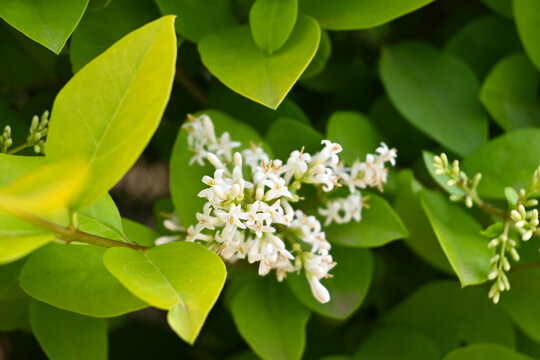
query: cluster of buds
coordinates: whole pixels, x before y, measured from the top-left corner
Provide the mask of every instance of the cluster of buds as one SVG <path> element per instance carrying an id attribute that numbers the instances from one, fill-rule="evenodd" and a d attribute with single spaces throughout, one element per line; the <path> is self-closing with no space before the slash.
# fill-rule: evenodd
<path id="1" fill-rule="evenodd" d="M 528 241 L 533 235 L 539 235 L 539 214 L 537 208 L 529 209 L 538 205 L 538 200 L 531 197 L 540 191 L 540 166 L 534 173 L 528 190 L 522 189 L 518 192 L 511 187 L 504 190 L 510 205 L 509 212 L 498 209 L 486 203 L 478 197 L 476 190 L 482 174 L 478 173 L 471 181 L 464 172 L 459 170 L 459 163 L 456 159 L 450 167 L 447 156 L 443 152 L 440 156 L 435 156 L 433 167 L 436 175 L 445 175 L 449 177 L 447 186 L 455 186 L 463 190 L 463 195 L 451 195 L 450 199 L 456 201 L 464 201 L 469 208 L 475 203 L 484 209 L 502 217 L 504 221 L 491 226 L 488 230 L 498 229 L 495 236 L 488 242 L 488 247 L 497 249 L 496 254 L 490 259 L 491 267 L 488 277 L 493 283 L 489 291 L 488 296 L 494 303 L 498 303 L 502 292 L 510 290 L 510 283 L 506 274 L 511 268 L 508 253 L 513 261 L 518 262 L 520 258 L 517 248 L 518 242 L 510 236 L 511 227 L 520 234 L 522 241 Z"/>
<path id="2" fill-rule="evenodd" d="M 40 118 L 36 114 L 33 118 L 30 126 L 29 133 L 24 143 L 9 152 L 9 149 L 13 143 L 11 131 L 11 127 L 9 125 L 5 127 L 3 132 L 0 136 L 0 153 L 15 153 L 28 147 L 32 147 L 36 154 L 45 154 L 45 138 L 48 132 L 49 112 L 45 111 Z"/>
<path id="3" fill-rule="evenodd" d="M 258 263 L 258 274 L 264 276 L 275 270 L 277 279 L 281 281 L 291 272 L 298 272 L 303 269 L 314 296 L 321 304 L 330 301 L 330 294 L 321 282 L 323 278 L 331 277 L 330 270 L 336 265 L 330 253 L 331 248 L 318 218 L 294 207 L 302 198 L 296 193 L 305 183 L 315 186 L 322 195 L 331 192 L 336 187 L 347 185 L 352 193 L 345 199 L 332 199 L 326 203 L 327 208 L 319 208 L 318 214 L 326 216 L 326 225 L 334 221 L 341 223 L 361 219 L 362 198 L 358 188 L 373 186 L 381 188 L 387 177 L 386 162 L 395 163 L 396 151 L 383 144 L 377 150 L 377 155 L 368 155 L 365 162 L 355 162 L 351 168 L 347 168 L 340 162 L 338 154 L 343 150 L 340 145 L 327 140 L 322 141 L 323 148 L 315 154 L 309 154 L 302 149 L 292 152 L 286 162 L 276 159 L 271 159 L 261 146 L 253 144 L 241 151 L 241 143 L 232 141 L 228 132 L 216 137 L 213 123 L 207 115 L 196 118 L 190 116 L 184 127 L 188 133 L 188 144 L 194 155 L 190 162 L 204 165 L 206 160 L 216 168 L 212 176 L 204 176 L 201 181 L 208 186 L 197 195 L 207 200 L 201 212 L 196 214 L 198 222 L 185 230 L 174 215 L 167 221 L 166 227 L 178 234 L 157 239 L 156 245 L 183 238 L 180 234 L 185 231 L 185 241 L 196 241 L 203 244 L 229 262 L 245 259 L 250 263 Z"/>
<path id="4" fill-rule="evenodd" d="M 30 128 L 29 133 L 26 140 L 26 147 L 32 147 L 36 154 L 45 154 L 45 138 L 48 132 L 49 112 L 45 110 L 40 119 L 36 114 L 32 119 Z"/>
<path id="5" fill-rule="evenodd" d="M 450 166 L 448 159 L 445 153 L 441 153 L 441 156 L 434 156 L 434 162 L 433 166 L 435 175 L 445 175 L 449 177 L 446 183 L 447 186 L 455 186 L 463 190 L 464 194 L 462 195 L 451 195 L 450 200 L 458 202 L 463 201 L 468 208 L 472 208 L 476 195 L 476 189 L 482 177 L 481 173 L 477 173 L 471 180 L 466 173 L 460 170 L 459 161 L 455 159 Z"/>
<path id="6" fill-rule="evenodd" d="M 0 152 L 2 153 L 6 153 L 13 142 L 11 135 L 11 128 L 8 124 L 4 129 L 3 133 L 0 136 Z"/>

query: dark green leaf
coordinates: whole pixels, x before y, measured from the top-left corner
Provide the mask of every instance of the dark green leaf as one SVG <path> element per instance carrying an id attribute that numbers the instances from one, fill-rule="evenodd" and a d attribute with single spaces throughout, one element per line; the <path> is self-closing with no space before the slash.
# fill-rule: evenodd
<path id="1" fill-rule="evenodd" d="M 540 129 L 531 129 L 516 130 L 495 138 L 465 158 L 462 167 L 467 173 L 472 175 L 478 172 L 482 173 L 482 179 L 479 184 L 478 189 L 478 193 L 482 197 L 501 199 L 505 199 L 504 189 L 509 186 L 517 189 L 524 188 L 528 189 L 533 173 L 540 164 L 540 159 L 537 154 L 540 154 Z"/>
<path id="2" fill-rule="evenodd" d="M 377 26 L 392 20 L 405 14 L 413 11 L 429 3 L 434 0 L 389 0 L 382 2 L 375 0 L 335 0 L 331 2 L 324 0 L 302 0 L 299 2 L 301 11 L 316 18 L 323 28 L 334 30 L 348 30 L 369 28 Z"/>
<path id="3" fill-rule="evenodd" d="M 322 281 L 323 285 L 327 288 L 330 293 L 331 299 L 328 303 L 322 304 L 315 299 L 312 294 L 307 280 L 304 274 L 289 274 L 286 281 L 298 299 L 309 308 L 322 315 L 337 319 L 345 319 L 351 316 L 361 305 L 368 291 L 371 281 L 373 269 L 373 259 L 370 251 L 366 249 L 353 249 L 337 246 L 333 246 L 331 252 L 333 259 L 337 264 L 335 268 L 331 271 L 333 277 Z"/>
<path id="4" fill-rule="evenodd" d="M 480 99 L 494 120 L 505 130 L 513 130 L 521 127 L 536 126 L 540 126 L 540 106 L 538 102 L 538 72 L 530 61 L 524 54 L 518 53 L 503 59 L 492 69 L 482 86 L 480 94 Z"/>
<path id="5" fill-rule="evenodd" d="M 88 11 L 84 16 L 77 28 L 73 33 L 70 44 L 70 59 L 72 64 L 73 72 L 76 72 L 98 55 L 130 32 L 157 18 L 159 14 L 158 10 L 155 4 L 152 0 L 140 0 L 136 1 L 128 0 L 113 0 L 106 8 L 96 11 Z"/>
<path id="6" fill-rule="evenodd" d="M 353 359 L 356 360 L 368 360 L 372 359 L 391 360 L 395 359 L 404 360 L 431 360 L 440 359 L 440 351 L 431 339 L 421 332 L 412 327 L 398 326 L 386 326 L 372 331 L 360 346 Z"/>
<path id="7" fill-rule="evenodd" d="M 232 315 L 239 332 L 255 353 L 265 360 L 301 359 L 305 344 L 305 327 L 310 315 L 310 311 L 299 302 L 285 284 L 279 284 L 273 281 L 266 281 L 260 279 L 243 287 L 234 297 L 232 303 Z"/>
<path id="8" fill-rule="evenodd" d="M 27 327 L 28 321 L 28 308 L 30 298 L 19 288 L 18 280 L 20 272 L 24 264 L 23 260 L 6 265 L 0 266 L 0 331 L 10 331 Z"/>
<path id="9" fill-rule="evenodd" d="M 458 283 L 453 281 L 439 281 L 427 284 L 415 292 L 411 296 L 391 310 L 383 322 L 412 326 L 422 331 L 435 342 L 443 354 L 456 347 L 461 342 L 473 343 L 480 342 L 491 342 L 513 347 L 515 342 L 515 335 L 512 325 L 500 308 L 492 304 L 484 290 L 476 287 L 461 289 Z"/>
<path id="10" fill-rule="evenodd" d="M 286 162 L 291 152 L 298 150 L 305 146 L 305 151 L 309 153 L 314 153 L 321 150 L 321 142 L 323 139 L 323 135 L 318 132 L 311 126 L 289 118 L 278 118 L 271 126 L 266 135 L 265 139 L 272 148 L 276 157 Z"/>
<path id="11" fill-rule="evenodd" d="M 484 143 L 487 138 L 487 120 L 478 99 L 479 85 L 474 73 L 460 60 L 448 54 L 439 51 L 423 43 L 410 42 L 384 48 L 380 63 L 380 74 L 386 90 L 392 102 L 396 107 L 412 124 L 445 147 L 460 155 L 466 155 Z"/>
<path id="12" fill-rule="evenodd" d="M 540 22 L 540 3 L 536 0 L 513 0 L 513 11 L 519 35 L 526 51 L 529 57 L 539 70 L 540 68 L 540 28 L 538 25 Z"/>
<path id="13" fill-rule="evenodd" d="M 122 217 L 122 225 L 124 232 L 126 238 L 131 241 L 143 246 L 150 247 L 154 246 L 154 242 L 159 236 L 154 230 L 144 225 L 134 221 Z"/>
<path id="14" fill-rule="evenodd" d="M 192 41 L 197 42 L 201 40 L 204 36 L 224 30 L 237 24 L 235 17 L 232 10 L 233 9 L 232 0 L 207 0 L 203 1 L 183 0 L 155 0 L 163 15 L 172 14 L 177 16 L 176 27 L 176 31 L 183 36 Z"/>
<path id="15" fill-rule="evenodd" d="M 378 195 L 371 193 L 363 192 L 364 197 L 370 196 L 366 202 L 369 207 L 362 210 L 362 218 L 360 222 L 352 221 L 346 224 L 339 224 L 333 223 L 325 228 L 326 235 L 330 242 L 344 246 L 359 247 L 374 247 L 381 246 L 389 242 L 409 236 L 408 232 L 401 220 L 388 203 L 388 202 Z"/>
<path id="16" fill-rule="evenodd" d="M 108 342 L 107 335 L 107 323 L 105 319 L 100 319 L 88 317 L 71 312 L 59 309 L 38 301 L 32 301 L 30 305 L 29 318 L 33 333 L 44 351 L 50 359 L 57 360 L 70 360 L 74 359 L 87 360 L 107 360 L 107 355 Z"/>
<path id="17" fill-rule="evenodd" d="M 491 265 L 490 260 L 494 254 L 494 250 L 487 247 L 488 240 L 480 234 L 482 228 L 462 205 L 450 202 L 442 193 L 423 191 L 421 195 L 422 205 L 429 219 L 441 246 L 454 270 L 461 282 L 462 286 L 472 285 L 485 282 Z"/>
<path id="18" fill-rule="evenodd" d="M 421 184 L 415 179 L 411 170 L 404 170 L 398 174 L 396 196 L 393 205 L 395 210 L 401 218 L 409 231 L 410 235 L 404 239 L 405 243 L 409 246 L 414 253 L 431 265 L 447 273 L 453 274 L 453 271 L 426 216 L 421 204 L 419 195 L 423 188 Z"/>
<path id="19" fill-rule="evenodd" d="M 444 357 L 444 360 L 532 360 L 534 359 L 511 348 L 496 344 L 473 344 L 461 348 L 455 349 Z"/>

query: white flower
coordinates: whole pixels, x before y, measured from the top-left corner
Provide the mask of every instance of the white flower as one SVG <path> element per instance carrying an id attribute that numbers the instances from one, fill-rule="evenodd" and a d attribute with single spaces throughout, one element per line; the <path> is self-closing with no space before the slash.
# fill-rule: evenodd
<path id="1" fill-rule="evenodd" d="M 287 183 L 290 181 L 293 176 L 299 178 L 306 173 L 308 169 L 308 165 L 311 161 L 311 155 L 303 152 L 303 147 L 301 151 L 293 151 L 290 156 L 285 166 L 285 173 L 284 178 Z"/>
<path id="2" fill-rule="evenodd" d="M 243 229 L 247 228 L 246 227 L 241 220 L 248 220 L 248 213 L 242 212 L 241 205 L 236 205 L 232 204 L 228 212 L 220 209 L 216 210 L 215 213 L 220 220 L 225 223 L 225 231 L 229 232 L 236 227 Z"/>
<path id="3" fill-rule="evenodd" d="M 397 152 L 395 148 L 389 149 L 387 145 L 383 142 L 381 142 L 381 146 L 376 149 L 376 151 L 379 155 L 379 157 L 380 161 L 385 162 L 390 162 L 392 166 L 395 166 L 396 162 L 397 154 Z"/>
<path id="4" fill-rule="evenodd" d="M 332 142 L 328 140 L 322 140 L 321 143 L 325 145 L 323 149 L 313 157 L 313 162 L 331 165 L 337 165 L 339 162 L 339 157 L 336 155 L 342 151 L 341 145 Z"/>
<path id="5" fill-rule="evenodd" d="M 208 241 L 210 241 L 214 239 L 214 237 L 209 235 L 203 234 L 195 227 L 191 225 L 191 226 L 188 227 L 187 232 L 186 241 L 193 242 L 197 240 Z"/>
<path id="6" fill-rule="evenodd" d="M 180 240 L 180 236 L 178 235 L 174 235 L 170 236 L 162 236 L 157 238 L 154 242 L 155 245 L 157 246 L 173 242 Z"/>
<path id="7" fill-rule="evenodd" d="M 261 182 L 270 188 L 265 195 L 266 201 L 270 201 L 277 198 L 282 197 L 292 198 L 293 197 L 287 186 L 285 184 L 285 180 L 282 177 L 276 180 L 272 180 L 268 179 Z"/>
<path id="8" fill-rule="evenodd" d="M 330 301 L 330 296 L 329 292 L 320 282 L 316 277 L 307 277 L 313 296 L 321 303 L 326 303 Z"/>
<path id="9" fill-rule="evenodd" d="M 203 231 L 201 230 L 206 229 L 214 230 L 216 225 L 220 222 L 219 221 L 217 217 L 211 216 L 212 206 L 211 202 L 206 202 L 203 208 L 203 213 L 197 213 L 196 216 L 198 222 L 197 226 L 199 231 Z"/>

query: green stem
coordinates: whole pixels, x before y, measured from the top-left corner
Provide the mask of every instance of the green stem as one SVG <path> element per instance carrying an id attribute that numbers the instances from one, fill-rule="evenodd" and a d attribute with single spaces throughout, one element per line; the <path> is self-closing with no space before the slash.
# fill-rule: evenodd
<path id="1" fill-rule="evenodd" d="M 485 211 L 501 218 L 505 220 L 509 218 L 508 213 L 503 210 L 496 207 L 491 204 L 485 202 L 481 199 L 478 196 L 475 192 L 468 192 L 468 195 L 472 198 L 474 203 L 479 207 Z"/>
<path id="2" fill-rule="evenodd" d="M 24 142 L 24 143 L 8 151 L 7 154 L 15 154 L 20 151 L 28 147 L 28 143 L 26 142 Z"/>
<path id="3" fill-rule="evenodd" d="M 60 236 L 65 241 L 69 243 L 75 241 L 81 242 L 108 248 L 117 247 L 124 247 L 136 250 L 145 250 L 149 248 L 136 244 L 126 243 L 87 233 L 74 228 L 66 227 L 28 213 L 23 211 L 12 209 L 3 208 L 4 211 L 25 221 L 52 232 Z"/>

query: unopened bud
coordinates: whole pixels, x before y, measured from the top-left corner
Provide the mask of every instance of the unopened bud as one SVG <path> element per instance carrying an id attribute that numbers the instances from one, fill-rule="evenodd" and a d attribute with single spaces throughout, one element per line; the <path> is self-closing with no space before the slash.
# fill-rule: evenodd
<path id="1" fill-rule="evenodd" d="M 207 158 L 210 163 L 217 169 L 221 169 L 225 168 L 225 167 L 218 157 L 212 153 L 208 152 L 210 153 L 207 153 Z"/>

